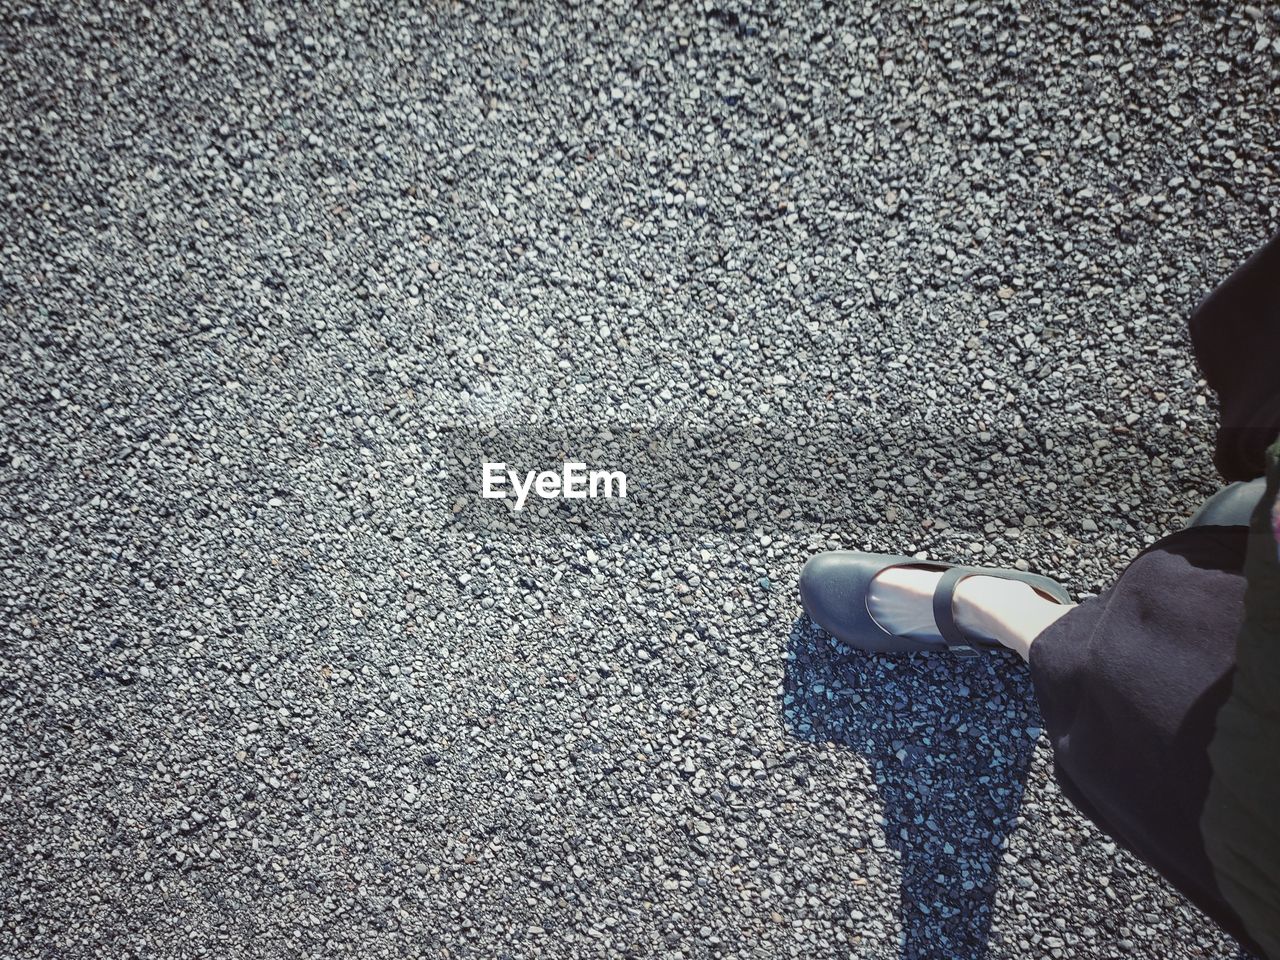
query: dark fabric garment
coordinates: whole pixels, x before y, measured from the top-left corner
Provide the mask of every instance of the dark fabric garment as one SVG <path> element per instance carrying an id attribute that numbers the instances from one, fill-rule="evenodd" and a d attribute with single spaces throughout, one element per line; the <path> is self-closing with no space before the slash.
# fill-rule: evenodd
<path id="1" fill-rule="evenodd" d="M 1197 527 L 1166 537 L 1138 556 L 1111 590 L 1080 605 L 1042 633 L 1032 645 L 1030 663 L 1034 686 L 1055 756 L 1056 775 L 1066 795 L 1106 833 L 1148 863 L 1233 936 L 1250 943 L 1243 924 L 1219 892 L 1201 840 L 1199 822 L 1211 778 L 1207 751 L 1217 713 L 1228 696 L 1235 657 L 1235 638 L 1243 618 L 1243 572 L 1247 527 Z"/>
<path id="2" fill-rule="evenodd" d="M 1216 439 L 1215 464 L 1226 481 L 1249 480 L 1264 474 L 1264 451 L 1280 432 L 1280 234 L 1278 234 L 1195 307 L 1190 320 L 1191 334 L 1198 362 L 1210 387 L 1219 395 L 1220 425 Z"/>
<path id="3" fill-rule="evenodd" d="M 1272 854 L 1241 857 L 1248 834 L 1222 825 L 1233 816 L 1244 817 L 1268 844 L 1276 828 L 1275 784 L 1256 775 L 1268 745 L 1273 770 L 1280 748 L 1275 706 L 1280 684 L 1276 637 L 1267 626 L 1248 642 L 1248 678 L 1236 687 L 1237 639 L 1245 620 L 1247 526 L 1202 526 L 1168 536 L 1138 556 L 1109 591 L 1078 606 L 1042 634 L 1032 645 L 1030 667 L 1063 790 L 1101 829 L 1148 863 L 1251 951 L 1264 952 L 1241 918 L 1248 915 L 1256 931 L 1259 905 L 1240 891 L 1260 891 L 1259 875 L 1277 876 Z M 1227 481 L 1250 480 L 1264 474 L 1266 449 L 1280 430 L 1280 242 L 1278 235 L 1201 303 L 1190 321 L 1198 361 L 1221 406 L 1214 461 Z M 1220 712 L 1230 696 L 1233 705 L 1213 750 L 1221 781 L 1210 813 L 1213 863 L 1200 830 L 1212 775 L 1209 750 Z M 1275 613 L 1275 584 L 1255 584 L 1251 574 L 1249 618 Z"/>
<path id="4" fill-rule="evenodd" d="M 1201 826 L 1206 852 L 1213 865 L 1218 887 L 1267 956 L 1280 959 L 1280 445 L 1278 441 L 1269 452 L 1268 484 L 1252 519 L 1245 566 L 1246 582 L 1244 624 L 1236 644 L 1236 668 L 1230 695 L 1218 714 L 1215 734 L 1209 749 L 1212 777 Z"/>

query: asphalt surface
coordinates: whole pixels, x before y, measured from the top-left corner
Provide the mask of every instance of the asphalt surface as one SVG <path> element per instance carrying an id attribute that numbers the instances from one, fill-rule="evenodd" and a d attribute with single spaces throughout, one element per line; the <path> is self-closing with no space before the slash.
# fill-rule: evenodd
<path id="1" fill-rule="evenodd" d="M 1102 590 L 1129 556 L 1188 516 L 1216 483 L 1209 458 L 1215 409 L 1186 344 L 1184 318 L 1197 299 L 1278 225 L 1280 8 L 1219 5 L 1174 13 L 1163 5 L 788 4 L 778 7 L 425 3 L 420 10 L 342 3 L 215 16 L 195 5 L 0 6 L 0 401 L 3 405 L 0 687 L 0 955 L 7 957 L 1236 957 L 1232 942 L 1074 811 L 1057 789 L 1026 669 L 1009 658 L 884 660 L 839 648 L 801 618 L 795 578 L 813 550 L 842 545 L 1020 565 L 1058 577 L 1078 596 Z M 677 437 L 698 424 L 732 484 L 700 502 L 662 495 L 661 471 L 643 481 L 650 498 L 516 516 L 468 491 L 457 473 L 485 443 L 592 429 Z M 786 448 L 834 451 L 818 474 L 839 481 L 792 508 L 755 494 L 762 472 L 784 491 L 805 479 L 773 465 Z"/>

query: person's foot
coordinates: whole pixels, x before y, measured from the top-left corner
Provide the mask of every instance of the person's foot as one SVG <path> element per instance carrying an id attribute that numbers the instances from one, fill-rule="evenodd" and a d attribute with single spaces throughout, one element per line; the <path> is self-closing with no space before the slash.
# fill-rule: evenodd
<path id="1" fill-rule="evenodd" d="M 1025 582 L 992 576 L 976 575 L 962 579 L 956 587 L 953 608 L 956 624 L 966 633 L 1004 645 L 1028 660 L 1032 642 L 1040 633 L 1074 606 L 1049 599 Z M 872 617 L 888 632 L 937 642 L 942 639 L 932 612 L 932 597 L 943 572 L 931 568 L 898 566 L 886 569 L 875 577 L 867 594 L 867 606 Z"/>

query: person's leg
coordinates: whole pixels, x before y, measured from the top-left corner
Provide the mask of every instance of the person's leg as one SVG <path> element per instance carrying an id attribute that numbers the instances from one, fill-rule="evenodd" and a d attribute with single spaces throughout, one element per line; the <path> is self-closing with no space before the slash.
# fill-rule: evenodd
<path id="1" fill-rule="evenodd" d="M 956 586 L 952 609 L 960 629 L 992 638 L 1026 656 L 1063 793 L 1104 832 L 1152 866 L 1233 936 L 1250 945 L 1245 927 L 1219 891 L 1198 828 L 1209 780 L 1208 746 L 1218 709 L 1230 689 L 1243 597 L 1242 557 L 1247 529 L 1239 526 L 1194 527 L 1162 539 L 1134 560 L 1114 587 L 1078 605 L 1054 603 L 1021 582 L 983 576 L 967 577 Z M 887 629 L 903 629 L 926 640 L 937 640 L 931 601 L 941 575 L 937 570 L 909 566 L 888 568 L 874 579 L 866 596 L 869 613 Z"/>
<path id="2" fill-rule="evenodd" d="M 1029 661 L 1031 645 L 1037 636 L 1076 606 L 1048 599 L 1024 583 L 997 577 L 977 576 L 964 579 L 956 588 L 954 607 L 956 623 L 966 632 L 1000 643 Z M 932 614 L 932 598 L 942 573 L 934 568 L 900 566 L 887 568 L 873 580 L 866 599 L 870 614 L 884 629 L 897 635 L 937 641 L 942 639 Z M 1265 486 L 1265 477 L 1253 481 L 1234 483 L 1206 501 L 1186 526 L 1219 525 L 1245 525 Z"/>
<path id="3" fill-rule="evenodd" d="M 1027 583 L 991 576 L 965 577 L 956 587 L 953 610 L 957 625 L 966 632 L 998 642 L 1028 659 L 1032 643 L 1038 635 L 1076 606 L 1045 598 Z M 937 641 L 942 638 L 932 615 L 932 597 L 942 573 L 937 570 L 919 567 L 891 567 L 878 575 L 872 582 L 867 598 L 869 613 L 883 628 L 894 634 Z"/>
<path id="4" fill-rule="evenodd" d="M 1220 423 L 1216 439 L 1215 462 L 1226 481 L 1247 481 L 1264 474 L 1264 451 L 1280 430 L 1280 380 L 1276 373 L 1276 359 L 1280 354 L 1280 234 L 1276 235 L 1197 305 L 1190 318 L 1190 330 L 1196 357 L 1209 385 L 1219 397 Z"/>
<path id="5" fill-rule="evenodd" d="M 1246 585 L 1242 567 L 1249 529 L 1238 526 L 1198 526 L 1166 536 L 1134 559 L 1111 588 L 1075 607 L 1036 638 L 1029 659 L 1031 677 L 1063 791 L 1101 830 L 1149 864 L 1230 933 L 1248 944 L 1245 928 L 1218 889 L 1199 826 L 1210 777 L 1208 749 L 1219 710 L 1231 688 Z"/>

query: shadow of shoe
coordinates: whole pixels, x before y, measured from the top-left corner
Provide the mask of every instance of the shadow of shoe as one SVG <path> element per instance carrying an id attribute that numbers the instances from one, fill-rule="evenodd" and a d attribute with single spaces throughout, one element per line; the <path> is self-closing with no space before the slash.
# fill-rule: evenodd
<path id="1" fill-rule="evenodd" d="M 1029 675 L 1018 661 L 995 654 L 974 658 L 934 655 L 886 657 L 848 649 L 802 617 L 795 622 L 789 639 L 783 698 L 784 722 L 789 732 L 802 740 L 840 744 L 861 755 L 873 772 L 883 809 L 885 843 L 900 855 L 901 884 L 899 913 L 901 921 L 900 956 L 906 960 L 945 957 L 954 960 L 986 957 L 999 867 L 1007 837 L 1017 817 L 1034 748 L 1039 719 Z"/>

